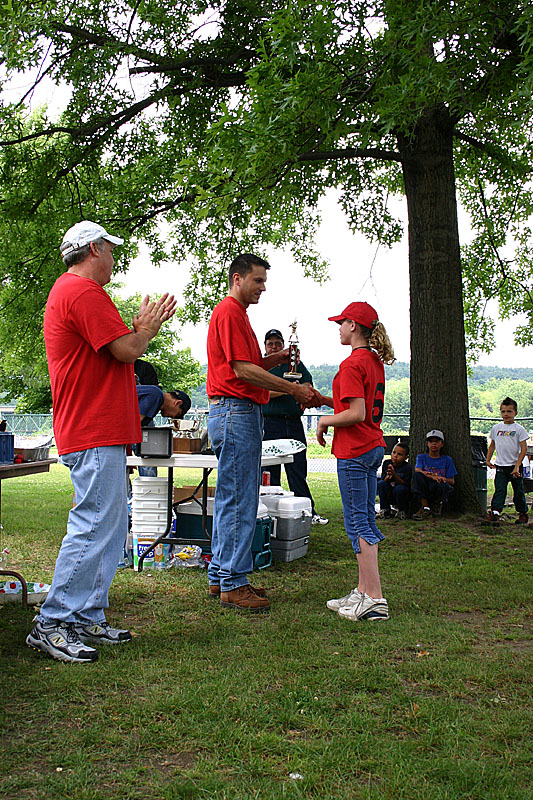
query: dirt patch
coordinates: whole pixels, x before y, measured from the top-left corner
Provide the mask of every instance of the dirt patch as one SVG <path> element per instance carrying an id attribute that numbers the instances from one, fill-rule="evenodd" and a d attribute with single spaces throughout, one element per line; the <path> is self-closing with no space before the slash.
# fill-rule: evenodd
<path id="1" fill-rule="evenodd" d="M 453 612 L 446 615 L 449 620 L 459 623 L 476 634 L 478 639 L 477 648 L 485 650 L 489 644 L 491 648 L 507 649 L 525 655 L 533 652 L 533 621 L 528 617 L 518 623 L 516 611 L 508 614 L 500 614 L 496 616 L 491 616 L 482 612 Z"/>

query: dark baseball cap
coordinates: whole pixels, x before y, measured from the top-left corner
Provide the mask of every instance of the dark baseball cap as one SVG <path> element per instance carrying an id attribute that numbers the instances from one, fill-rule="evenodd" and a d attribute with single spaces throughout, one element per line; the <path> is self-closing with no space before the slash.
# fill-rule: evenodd
<path id="1" fill-rule="evenodd" d="M 283 342 L 284 342 L 284 338 L 281 332 L 277 329 L 270 329 L 265 335 L 265 344 L 268 339 L 275 337 L 278 338 Z"/>

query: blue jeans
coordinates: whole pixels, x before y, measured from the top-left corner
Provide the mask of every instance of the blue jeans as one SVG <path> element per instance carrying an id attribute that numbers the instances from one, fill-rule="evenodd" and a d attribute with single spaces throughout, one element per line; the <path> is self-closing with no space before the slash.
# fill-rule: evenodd
<path id="1" fill-rule="evenodd" d="M 299 417 L 290 418 L 272 417 L 264 416 L 264 430 L 263 439 L 267 440 L 292 438 L 307 444 L 302 422 Z M 314 502 L 307 481 L 307 464 L 306 451 L 304 450 L 293 455 L 293 462 L 284 465 L 289 488 L 298 497 L 306 497 L 310 499 L 313 513 L 314 515 Z M 264 468 L 270 472 L 272 485 L 281 485 L 281 465 L 274 465 Z"/>
<path id="2" fill-rule="evenodd" d="M 390 481 L 380 479 L 377 484 L 377 488 L 380 500 L 380 510 L 390 510 L 392 502 L 399 511 L 407 512 L 409 506 L 410 494 L 409 486 L 402 484 L 397 484 L 393 486 Z"/>
<path id="3" fill-rule="evenodd" d="M 375 506 L 377 490 L 377 471 L 383 460 L 384 448 L 379 446 L 355 458 L 349 459 L 337 459 L 337 468 L 339 485 L 343 507 L 344 521 L 346 532 L 351 541 L 355 555 L 360 553 L 359 537 L 363 538 L 368 544 L 372 545 L 386 539 L 375 523 Z"/>
<path id="4" fill-rule="evenodd" d="M 247 576 L 253 569 L 251 546 L 256 527 L 262 445 L 262 418 L 261 407 L 250 400 L 222 396 L 217 404 L 211 404 L 208 419 L 208 430 L 211 443 L 218 460 L 216 490 L 214 504 L 212 543 L 212 558 L 208 570 L 209 584 L 220 584 L 222 592 L 230 591 L 248 583 Z"/>
<path id="5" fill-rule="evenodd" d="M 453 491 L 453 487 L 446 483 L 439 483 L 419 472 L 413 472 L 413 494 L 420 498 L 424 498 L 431 503 L 447 503 L 450 495 Z"/>
<path id="6" fill-rule="evenodd" d="M 92 448 L 67 454 L 61 457 L 62 463 L 69 467 L 75 494 L 76 505 L 70 511 L 67 526 L 67 533 L 63 540 L 56 563 L 52 585 L 38 618 L 42 622 L 52 622 L 105 623 L 105 610 L 108 606 L 108 591 L 118 565 L 127 533 L 126 456 L 124 445 Z"/>

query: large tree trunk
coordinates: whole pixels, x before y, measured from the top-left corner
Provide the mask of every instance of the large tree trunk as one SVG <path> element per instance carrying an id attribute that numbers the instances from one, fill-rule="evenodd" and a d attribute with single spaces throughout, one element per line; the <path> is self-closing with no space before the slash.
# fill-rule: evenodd
<path id="1" fill-rule="evenodd" d="M 452 457 L 458 472 L 453 499 L 454 508 L 463 511 L 479 511 L 474 485 L 470 440 L 461 268 L 452 145 L 453 123 L 446 108 L 440 107 L 427 111 L 410 137 L 398 136 L 398 142 L 401 154 L 408 211 L 409 239 L 411 349 L 411 423 L 410 428 L 411 458 L 424 451 L 426 432 L 434 428 L 442 430 L 445 437 L 445 452 Z"/>

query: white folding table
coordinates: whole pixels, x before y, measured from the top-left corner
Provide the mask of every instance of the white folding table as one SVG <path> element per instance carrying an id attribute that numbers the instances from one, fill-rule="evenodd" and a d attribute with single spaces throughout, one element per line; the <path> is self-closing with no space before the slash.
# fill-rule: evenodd
<path id="1" fill-rule="evenodd" d="M 167 520 L 165 532 L 139 557 L 138 570 L 142 571 L 144 558 L 161 543 L 177 544 L 182 542 L 179 538 L 169 536 L 172 525 L 173 493 L 173 477 L 175 468 L 188 469 L 202 469 L 202 479 L 189 498 L 184 498 L 179 502 L 187 502 L 191 500 L 200 504 L 202 509 L 202 527 L 206 538 L 211 539 L 207 529 L 207 491 L 208 477 L 212 470 L 217 468 L 217 459 L 215 455 L 189 454 L 179 453 L 166 458 L 152 457 L 127 456 L 127 467 L 163 467 L 167 469 Z M 263 467 L 289 463 L 293 461 L 293 455 L 263 455 L 260 462 Z M 198 491 L 202 486 L 201 503 L 193 495 Z"/>

